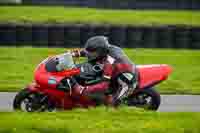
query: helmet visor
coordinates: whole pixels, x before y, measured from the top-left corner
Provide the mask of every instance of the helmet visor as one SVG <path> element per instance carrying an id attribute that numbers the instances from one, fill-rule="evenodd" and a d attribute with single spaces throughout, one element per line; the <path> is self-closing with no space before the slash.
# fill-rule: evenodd
<path id="1" fill-rule="evenodd" d="M 87 54 L 88 60 L 91 60 L 89 61 L 94 60 L 98 57 L 98 55 L 96 51 L 95 51 L 91 52 L 88 52 Z"/>
<path id="2" fill-rule="evenodd" d="M 86 48 L 86 50 L 88 53 L 93 52 L 97 51 L 96 50 L 95 48 L 88 48 L 90 47 Z"/>

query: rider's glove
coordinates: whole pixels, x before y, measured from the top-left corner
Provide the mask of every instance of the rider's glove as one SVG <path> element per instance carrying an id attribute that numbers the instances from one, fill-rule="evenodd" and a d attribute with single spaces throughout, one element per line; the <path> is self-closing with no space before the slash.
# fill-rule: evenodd
<path id="1" fill-rule="evenodd" d="M 75 49 L 71 51 L 72 56 L 75 57 L 80 57 L 81 55 L 80 50 L 79 49 Z"/>

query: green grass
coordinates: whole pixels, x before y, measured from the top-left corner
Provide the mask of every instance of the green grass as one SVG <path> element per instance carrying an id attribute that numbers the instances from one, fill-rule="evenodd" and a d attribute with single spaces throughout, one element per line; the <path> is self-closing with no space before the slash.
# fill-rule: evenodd
<path id="1" fill-rule="evenodd" d="M 140 64 L 168 64 L 172 66 L 174 70 L 172 74 L 168 80 L 158 85 L 159 91 L 163 94 L 200 94 L 200 73 L 199 75 L 200 69 L 200 51 L 190 50 L 172 50 L 168 49 L 163 50 L 159 49 L 125 49 L 125 51 L 128 55 L 135 63 Z M 60 48 L 50 48 L 52 49 L 44 48 L 36 48 L 26 47 L 22 48 L 6 47 L 0 47 L 0 68 L 1 72 L 0 77 L 0 91 L 18 91 L 33 80 L 33 72 L 35 67 L 44 59 L 48 56 L 57 54 L 65 52 L 68 49 Z"/>
<path id="2" fill-rule="evenodd" d="M 171 113 L 149 112 L 128 108 L 113 109 L 103 108 L 95 108 L 97 109 L 81 110 L 80 109 L 71 111 L 52 113 L 28 113 L 14 112 L 10 113 L 6 112 L 5 113 L 1 112 L 0 115 L 1 119 L 0 120 L 1 129 L 0 127 L 0 133 L 144 133 L 200 133 L 200 128 L 199 124 L 200 120 L 200 113 Z"/>
<path id="3" fill-rule="evenodd" d="M 104 24 L 127 25 L 187 25 L 200 26 L 200 11 L 186 11 L 188 10 L 183 11 L 169 10 L 171 11 L 165 10 L 144 10 L 146 11 L 140 10 L 103 10 L 99 9 L 77 8 L 55 7 L 46 6 L 44 7 L 34 6 L 0 6 L 0 21 L 1 23 L 5 22 L 22 23 L 74 23 L 100 24 Z"/>

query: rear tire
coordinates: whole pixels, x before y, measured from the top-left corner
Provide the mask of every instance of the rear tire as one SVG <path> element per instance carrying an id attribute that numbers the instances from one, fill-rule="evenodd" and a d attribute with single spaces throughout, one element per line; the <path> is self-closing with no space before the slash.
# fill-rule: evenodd
<path id="1" fill-rule="evenodd" d="M 152 88 L 147 88 L 149 89 L 145 89 L 140 91 L 136 94 L 135 95 L 128 98 L 128 106 L 135 106 L 141 108 L 143 108 L 147 110 L 151 110 L 156 111 L 159 107 L 161 102 L 161 98 L 159 93 L 155 90 Z"/>

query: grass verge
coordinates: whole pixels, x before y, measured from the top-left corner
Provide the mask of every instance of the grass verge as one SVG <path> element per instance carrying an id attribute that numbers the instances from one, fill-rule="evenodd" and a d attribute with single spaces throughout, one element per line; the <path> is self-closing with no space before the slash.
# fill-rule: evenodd
<path id="1" fill-rule="evenodd" d="M 0 6 L 0 22 L 3 23 L 9 22 L 18 23 L 74 23 L 79 23 L 84 24 L 82 23 L 93 24 L 103 24 L 126 25 L 187 25 L 200 26 L 200 11 L 189 11 L 185 10 L 183 11 L 169 10 L 171 11 L 165 10 L 104 10 L 100 9 L 78 8 L 73 8 L 45 6 L 44 7 L 36 6 Z"/>
<path id="2" fill-rule="evenodd" d="M 0 114 L 0 123 L 1 127 L 0 129 L 0 133 L 28 133 L 71 133 L 89 133 L 87 132 L 96 133 L 100 133 L 104 132 L 109 133 L 123 133 L 121 132 L 130 133 L 139 133 L 143 132 L 148 133 L 200 133 L 199 121 L 200 123 L 200 113 L 177 113 L 179 112 L 173 113 L 149 112 L 146 112 L 142 110 L 138 110 L 129 108 L 112 109 L 102 108 L 95 108 L 97 109 L 81 110 L 79 109 L 71 111 L 52 113 L 32 113 L 32 114 L 17 112 L 8 113 L 8 112 L 3 113 L 2 111 Z"/>
<path id="3" fill-rule="evenodd" d="M 187 50 L 155 49 L 125 49 L 125 51 L 132 61 L 133 60 L 136 64 L 168 64 L 172 66 L 174 70 L 172 74 L 167 81 L 165 81 L 158 86 L 158 90 L 163 94 L 200 94 L 200 74 L 199 76 L 200 68 L 200 51 L 191 50 Z M 20 48 L 8 47 L 0 47 L 0 68 L 1 72 L 0 77 L 0 91 L 18 91 L 33 80 L 33 72 L 35 67 L 44 59 L 50 55 L 53 55 L 65 52 L 68 49 L 58 48 L 38 48 L 24 47 Z"/>

